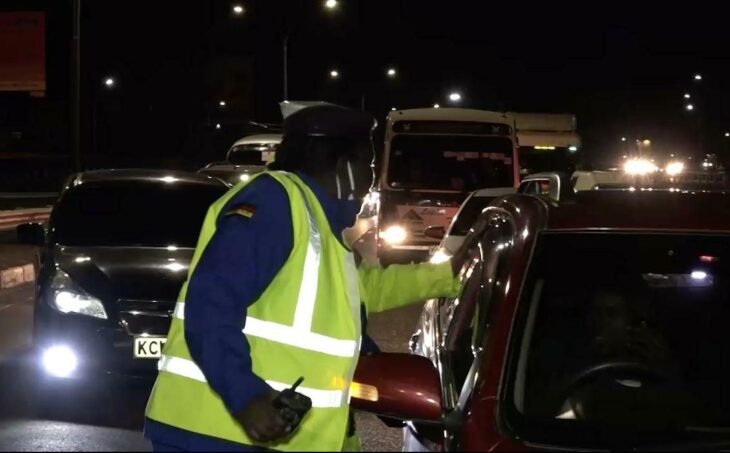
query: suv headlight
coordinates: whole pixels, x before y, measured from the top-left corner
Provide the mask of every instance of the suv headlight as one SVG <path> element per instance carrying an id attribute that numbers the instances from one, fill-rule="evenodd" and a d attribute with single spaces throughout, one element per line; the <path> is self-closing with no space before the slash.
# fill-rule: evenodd
<path id="1" fill-rule="evenodd" d="M 58 270 L 53 279 L 51 287 L 52 302 L 52 306 L 62 313 L 68 314 L 73 313 L 100 319 L 107 319 L 107 314 L 101 301 L 91 296 L 77 286 L 65 272 Z"/>

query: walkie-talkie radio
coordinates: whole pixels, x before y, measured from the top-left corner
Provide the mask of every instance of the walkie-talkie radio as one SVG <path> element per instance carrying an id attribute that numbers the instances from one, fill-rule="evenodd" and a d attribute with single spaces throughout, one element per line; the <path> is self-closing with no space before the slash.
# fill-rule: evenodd
<path id="1" fill-rule="evenodd" d="M 305 379 L 302 377 L 296 381 L 292 388 L 282 391 L 273 402 L 274 406 L 279 410 L 282 417 L 287 424 L 287 431 L 291 433 L 296 430 L 305 416 L 312 409 L 312 402 L 310 398 L 302 394 L 296 392 L 296 390 Z"/>

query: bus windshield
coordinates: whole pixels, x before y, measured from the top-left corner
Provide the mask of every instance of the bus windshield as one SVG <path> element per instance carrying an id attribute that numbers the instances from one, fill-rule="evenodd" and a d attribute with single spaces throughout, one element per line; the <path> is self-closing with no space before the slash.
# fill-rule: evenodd
<path id="1" fill-rule="evenodd" d="M 513 186 L 513 141 L 507 137 L 477 136 L 443 136 L 399 135 L 392 139 L 387 179 L 388 184 L 395 188 L 456 191 L 460 192 L 471 191 L 482 188 L 509 187 Z"/>

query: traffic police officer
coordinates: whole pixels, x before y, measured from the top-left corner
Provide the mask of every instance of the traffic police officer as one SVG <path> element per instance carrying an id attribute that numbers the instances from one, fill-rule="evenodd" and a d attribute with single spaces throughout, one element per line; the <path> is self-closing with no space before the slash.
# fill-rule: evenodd
<path id="1" fill-rule="evenodd" d="M 208 210 L 187 282 L 182 289 L 160 365 L 160 372 L 147 407 L 145 433 L 157 451 L 253 451 L 265 448 L 286 451 L 337 451 L 358 446 L 355 438 L 349 436 L 349 388 L 361 349 L 361 302 L 369 313 L 380 312 L 435 297 L 455 296 L 460 286 L 454 275 L 464 262 L 471 240 L 449 263 L 393 266 L 386 269 L 356 265 L 353 253 L 343 241 L 342 232 L 353 225 L 373 181 L 371 136 L 375 121 L 368 114 L 332 105 L 320 105 L 299 110 L 285 120 L 283 143 L 270 170 L 231 190 Z M 273 403 L 277 393 L 291 386 L 300 376 L 305 378 L 298 391 L 311 399 L 313 408 L 292 434 Z"/>

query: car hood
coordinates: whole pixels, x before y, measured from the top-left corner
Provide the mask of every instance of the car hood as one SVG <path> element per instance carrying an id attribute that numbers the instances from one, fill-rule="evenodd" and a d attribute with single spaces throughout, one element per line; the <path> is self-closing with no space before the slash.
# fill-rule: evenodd
<path id="1" fill-rule="evenodd" d="M 101 247 L 56 247 L 53 252 L 55 262 L 60 269 L 67 273 L 80 288 L 92 295 L 106 302 L 125 301 L 149 301 L 174 302 L 186 278 L 194 250 L 190 249 L 165 248 Z"/>

